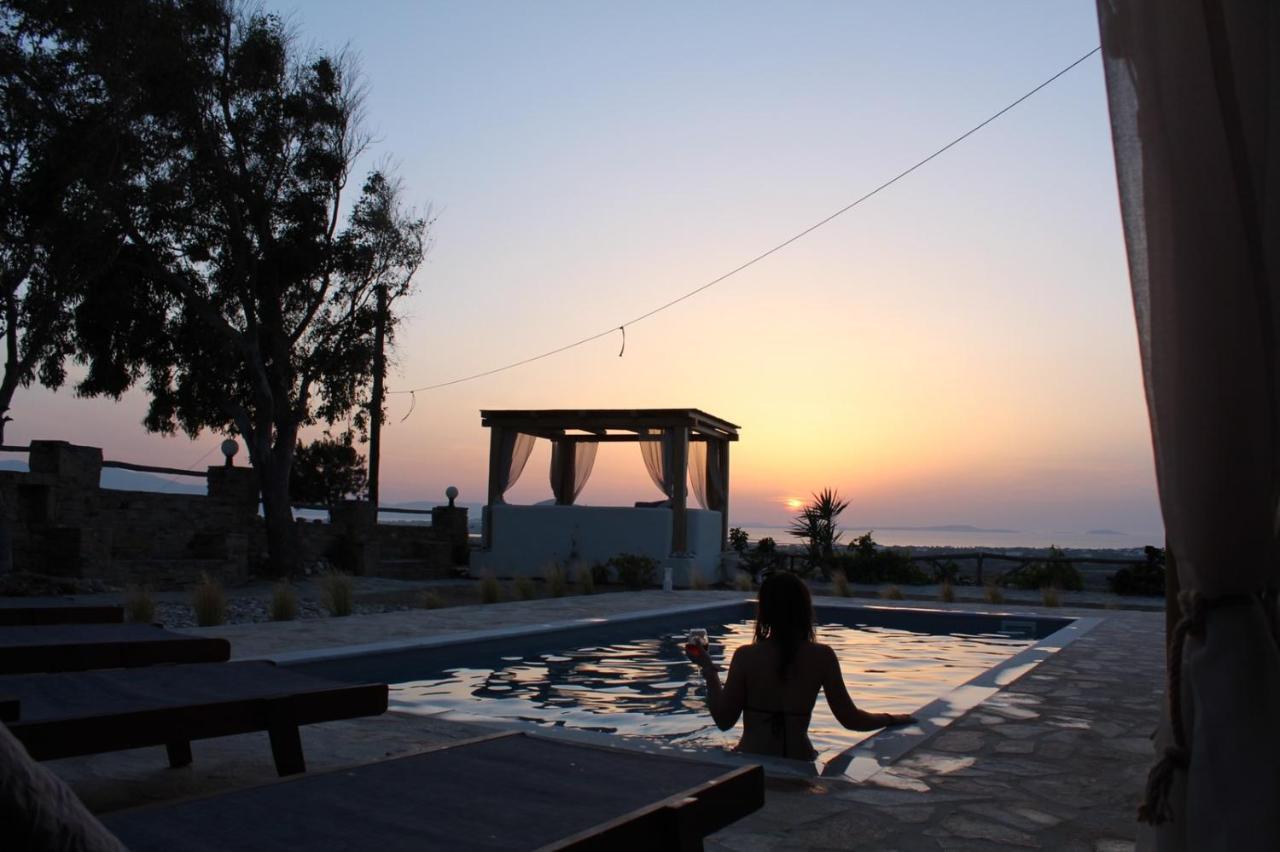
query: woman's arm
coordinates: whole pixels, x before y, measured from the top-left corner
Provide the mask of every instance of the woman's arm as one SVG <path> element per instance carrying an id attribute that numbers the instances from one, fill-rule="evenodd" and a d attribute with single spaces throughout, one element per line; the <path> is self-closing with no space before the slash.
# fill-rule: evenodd
<path id="1" fill-rule="evenodd" d="M 707 689 L 707 704 L 714 721 L 721 730 L 729 730 L 735 725 L 742 712 L 745 701 L 745 680 L 742 664 L 739 657 L 740 649 L 734 653 L 725 685 L 722 686 L 717 669 L 708 654 L 704 651 L 697 655 L 690 654 L 690 658 L 700 667 L 706 681 Z"/>
<path id="2" fill-rule="evenodd" d="M 844 728 L 860 731 L 868 731 L 890 726 L 913 723 L 917 720 L 908 714 L 870 713 L 857 708 L 850 696 L 845 685 L 837 656 L 833 650 L 826 646 L 827 658 L 824 665 L 823 691 L 834 716 Z"/>

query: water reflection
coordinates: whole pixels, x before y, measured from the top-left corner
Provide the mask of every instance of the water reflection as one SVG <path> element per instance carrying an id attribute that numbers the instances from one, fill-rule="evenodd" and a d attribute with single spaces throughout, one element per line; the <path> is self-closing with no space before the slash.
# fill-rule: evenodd
<path id="1" fill-rule="evenodd" d="M 450 669 L 432 678 L 395 685 L 391 698 L 397 710 L 437 713 L 442 711 L 646 737 L 676 746 L 730 746 L 737 742 L 738 731 L 721 732 L 712 724 L 705 706 L 705 685 L 695 667 L 683 655 L 684 632 L 525 657 L 503 656 L 494 669 L 464 668 Z M 818 628 L 818 639 L 837 650 L 849 690 L 860 707 L 873 711 L 911 712 L 1029 646 L 1032 641 L 997 635 L 934 635 L 887 628 L 825 625 Z M 841 728 L 820 697 L 811 721 L 810 734 L 822 762 L 870 735 Z M 744 622 L 708 627 L 711 654 L 723 668 L 736 649 L 752 639 L 753 623 Z"/>

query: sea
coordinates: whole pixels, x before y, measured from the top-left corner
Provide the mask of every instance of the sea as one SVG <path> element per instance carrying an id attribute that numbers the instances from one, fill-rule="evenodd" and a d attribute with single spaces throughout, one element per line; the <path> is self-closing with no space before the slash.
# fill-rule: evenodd
<path id="1" fill-rule="evenodd" d="M 859 535 L 871 531 L 875 542 L 881 545 L 915 547 L 943 547 L 961 550 L 1008 548 L 1037 549 L 1053 545 L 1062 548 L 1085 550 L 1121 550 L 1140 549 L 1148 545 L 1164 547 L 1163 533 L 1134 533 L 1106 530 L 1074 531 L 993 530 L 963 527 L 929 528 L 882 527 L 856 528 L 843 528 L 840 544 L 846 545 Z M 752 545 L 763 537 L 772 537 L 778 545 L 800 545 L 800 540 L 788 534 L 786 526 L 743 526 Z"/>

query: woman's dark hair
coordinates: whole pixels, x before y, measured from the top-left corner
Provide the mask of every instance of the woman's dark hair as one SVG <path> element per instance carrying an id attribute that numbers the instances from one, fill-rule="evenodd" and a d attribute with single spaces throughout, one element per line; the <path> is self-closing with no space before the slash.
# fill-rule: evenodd
<path id="1" fill-rule="evenodd" d="M 799 645 L 803 642 L 815 641 L 812 601 L 808 586 L 795 575 L 784 573 L 775 573 L 766 578 L 760 587 L 758 597 L 755 642 L 771 639 L 777 642 L 781 655 L 779 670 L 779 678 L 786 679 L 788 669 L 794 661 Z"/>

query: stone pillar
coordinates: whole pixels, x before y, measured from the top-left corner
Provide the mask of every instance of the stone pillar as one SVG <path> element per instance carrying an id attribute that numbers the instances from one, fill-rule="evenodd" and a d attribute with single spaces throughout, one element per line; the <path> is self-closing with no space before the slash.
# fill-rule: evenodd
<path id="1" fill-rule="evenodd" d="M 436 506 L 431 509 L 432 527 L 438 540 L 449 542 L 451 557 L 454 565 L 468 565 L 470 561 L 470 546 L 468 520 L 468 511 L 465 507 L 449 506 Z"/>
<path id="2" fill-rule="evenodd" d="M 101 448 L 73 445 L 64 441 L 52 441 L 34 440 L 30 443 L 29 460 L 30 473 L 49 475 L 57 478 L 57 486 L 95 490 L 99 487 L 103 457 Z"/>
<path id="3" fill-rule="evenodd" d="M 256 517 L 258 513 L 259 499 L 259 487 L 256 473 L 253 468 L 245 467 L 209 466 L 207 470 L 207 494 L 210 499 L 221 502 L 235 508 L 238 516 Z"/>
<path id="4" fill-rule="evenodd" d="M 370 501 L 345 500 L 329 508 L 331 526 L 337 540 L 336 544 L 338 567 L 353 574 L 364 575 L 377 574 L 380 561 L 380 553 L 377 537 L 376 509 Z"/>

